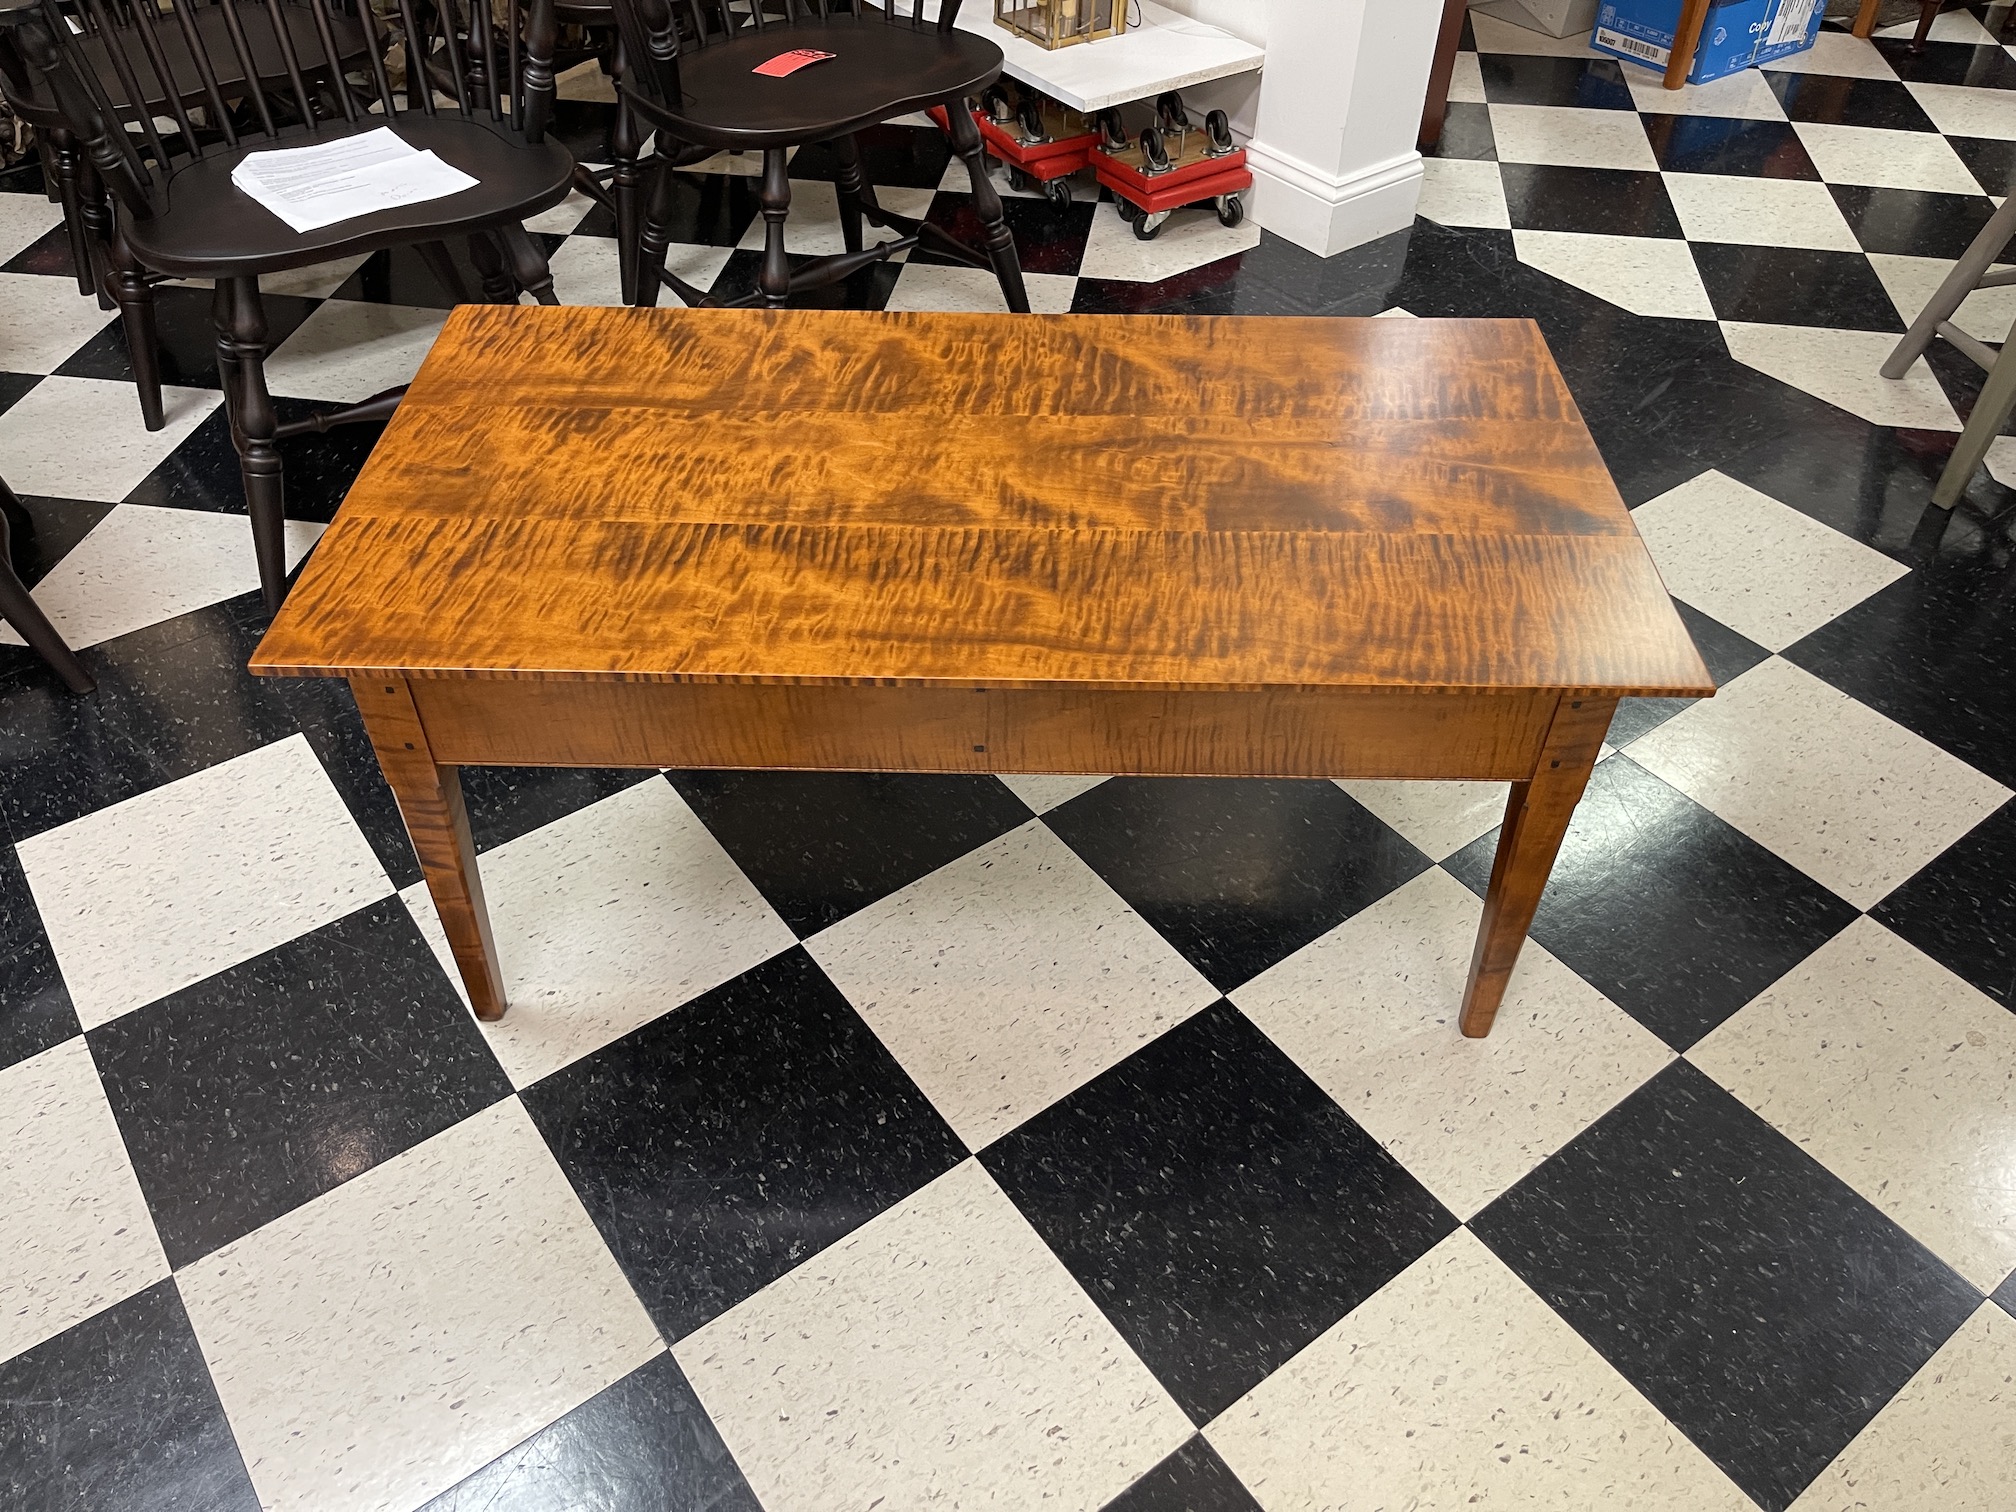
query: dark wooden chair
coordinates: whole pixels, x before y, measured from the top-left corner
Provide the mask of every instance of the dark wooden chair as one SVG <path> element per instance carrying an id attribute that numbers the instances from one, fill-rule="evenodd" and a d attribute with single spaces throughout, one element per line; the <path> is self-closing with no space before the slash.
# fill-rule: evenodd
<path id="1" fill-rule="evenodd" d="M 954 27 L 960 0 L 943 0 L 936 21 L 925 20 L 921 0 L 884 0 L 885 9 L 850 0 L 613 0 L 627 61 L 618 85 L 626 101 L 658 135 L 658 167 L 643 222 L 639 257 L 638 303 L 654 305 L 661 283 L 689 304 L 720 303 L 665 268 L 673 170 L 722 150 L 762 151 L 764 164 L 758 198 L 766 228 L 757 292 L 729 303 L 781 306 L 793 295 L 829 286 L 915 245 L 994 272 L 1010 311 L 1028 312 L 1029 303 L 1011 234 L 987 170 L 978 130 L 963 102 L 997 79 L 1004 59 L 997 44 Z M 944 107 L 954 149 L 967 165 L 984 245 L 972 248 L 937 225 L 885 211 L 865 177 L 855 132 L 933 106 Z M 792 147 L 829 141 L 836 145 L 844 252 L 790 268 L 784 235 L 790 200 L 788 160 Z M 768 59 L 801 48 L 836 54 L 783 78 L 756 77 L 751 70 Z M 871 247 L 863 246 L 863 221 L 898 234 Z"/>
<path id="2" fill-rule="evenodd" d="M 104 309 L 120 308 L 140 403 L 147 428 L 160 429 L 164 421 L 150 279 L 125 286 L 121 302 L 110 277 L 111 209 L 98 174 L 66 126 L 63 113 L 12 44 L 10 33 L 0 28 L 0 91 L 18 116 L 36 127 L 49 146 L 43 160 L 63 213 L 80 293 L 97 297 Z M 263 0 L 229 0 L 230 15 L 223 0 L 188 0 L 192 21 L 220 71 L 215 83 L 228 108 L 245 98 L 243 75 L 229 41 L 234 19 L 247 42 L 253 67 L 265 88 L 287 88 L 286 64 Z M 118 74 L 106 35 L 119 33 L 130 56 L 145 55 L 136 11 L 117 3 L 103 11 L 107 31 L 100 31 L 85 11 L 81 49 L 89 69 L 103 79 Z M 310 8 L 300 0 L 281 0 L 276 13 L 292 37 L 310 90 L 326 94 L 331 75 L 316 55 L 319 42 Z M 206 89 L 192 54 L 171 37 L 167 61 L 181 105 L 200 114 Z M 336 50 L 347 69 L 366 64 L 367 35 L 359 18 L 332 7 L 329 19 Z M 172 108 L 152 73 L 137 79 L 153 117 L 168 117 Z"/>
<path id="3" fill-rule="evenodd" d="M 214 280 L 218 364 L 233 441 L 237 447 L 266 603 L 276 609 L 284 593 L 282 466 L 278 442 L 293 434 L 390 416 L 403 387 L 341 409 L 281 424 L 263 375 L 268 331 L 257 279 L 263 274 L 400 245 L 415 245 L 456 297 L 466 297 L 443 240 L 466 235 L 489 298 L 515 302 L 520 289 L 557 304 L 544 254 L 521 222 L 565 198 L 572 179 L 572 156 L 543 135 L 552 98 L 550 0 L 533 0 L 531 26 L 493 25 L 487 0 L 438 0 L 424 22 L 410 0 L 398 0 L 408 59 L 404 102 L 387 81 L 382 40 L 368 6 L 358 12 L 369 39 L 363 76 L 317 100 L 291 31 L 268 20 L 268 35 L 285 60 L 285 88 L 247 88 L 236 105 L 222 96 L 219 68 L 187 9 L 139 6 L 131 33 L 111 27 L 102 0 L 83 0 L 90 32 L 73 33 L 57 0 L 0 0 L 0 18 L 117 202 L 108 247 L 115 295 L 121 300 L 150 274 Z M 298 234 L 231 184 L 231 171 L 249 153 L 364 133 L 385 126 L 479 181 L 456 194 Z M 167 83 L 176 42 L 191 50 L 204 85 L 200 118 Z M 327 77 L 346 76 L 327 0 L 307 0 Z M 239 79 L 259 77 L 244 27 L 231 24 L 229 39 Z M 91 32 L 105 37 L 111 76 L 95 71 L 83 42 Z M 164 133 L 137 99 L 165 98 L 173 129 Z M 470 49 L 481 49 L 483 88 L 473 87 Z M 450 104 L 435 98 L 444 83 Z"/>
<path id="4" fill-rule="evenodd" d="M 33 533 L 32 519 L 4 480 L 0 478 L 0 617 L 12 626 L 75 693 L 90 693 L 96 682 L 48 620 L 19 577 L 14 565 L 14 553 Z"/>

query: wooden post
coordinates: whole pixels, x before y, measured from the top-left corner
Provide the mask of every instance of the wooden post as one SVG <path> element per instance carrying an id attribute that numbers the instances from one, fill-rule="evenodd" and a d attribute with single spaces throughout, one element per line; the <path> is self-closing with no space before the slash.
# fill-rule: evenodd
<path id="1" fill-rule="evenodd" d="M 1684 0 L 1664 82 L 1666 89 L 1677 90 L 1683 87 L 1691 69 L 1710 6 L 1710 0 Z"/>

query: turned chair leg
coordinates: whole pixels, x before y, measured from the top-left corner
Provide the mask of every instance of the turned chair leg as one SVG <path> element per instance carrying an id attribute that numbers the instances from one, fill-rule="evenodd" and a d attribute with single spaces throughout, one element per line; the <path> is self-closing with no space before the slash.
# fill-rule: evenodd
<path id="1" fill-rule="evenodd" d="M 12 529 L 29 521 L 26 511 L 4 481 L 0 479 L 0 618 L 11 624 L 29 646 L 44 659 L 72 691 L 81 694 L 92 692 L 95 680 L 56 631 L 17 574 L 12 562 Z"/>
<path id="2" fill-rule="evenodd" d="M 516 304 L 518 297 L 518 288 L 507 271 L 503 257 L 490 233 L 478 232 L 468 236 L 468 248 L 479 273 L 485 302 L 496 304 Z"/>
<path id="3" fill-rule="evenodd" d="M 857 137 L 850 133 L 835 139 L 834 145 L 839 161 L 837 184 L 838 207 L 845 252 L 854 253 L 863 250 L 863 196 L 864 176 Z"/>
<path id="4" fill-rule="evenodd" d="M 1934 489 L 1933 503 L 1949 509 L 1956 505 L 1997 437 L 2001 434 L 2016 406 L 2016 326 L 2012 326 L 2010 335 L 1990 371 L 1951 456 Z"/>
<path id="5" fill-rule="evenodd" d="M 635 268 L 626 302 L 640 308 L 657 307 L 670 236 L 669 225 L 672 214 L 672 197 L 675 187 L 669 163 L 661 161 L 652 177 L 646 209 L 641 220 Z"/>
<path id="6" fill-rule="evenodd" d="M 56 194 L 62 207 L 79 293 L 86 296 L 98 296 L 90 238 L 92 229 L 85 217 L 82 204 L 83 158 L 73 135 L 66 130 L 52 127 L 48 135 L 48 157 L 54 168 Z"/>
<path id="7" fill-rule="evenodd" d="M 115 221 L 107 249 L 108 281 L 122 316 L 123 329 L 145 429 L 158 432 L 165 424 L 153 290 L 127 243 L 122 230 Z"/>
<path id="8" fill-rule="evenodd" d="M 1919 22 L 1909 47 L 1910 52 L 1915 56 L 1923 53 L 1931 31 L 1941 11 L 1943 0 L 1921 0 L 1921 12 Z"/>
<path id="9" fill-rule="evenodd" d="M 644 177 L 641 165 L 643 134 L 639 120 L 626 105 L 620 104 L 610 137 L 611 174 L 609 187 L 615 213 L 619 262 L 620 298 L 625 305 L 635 304 L 640 284 L 641 211 L 644 194 Z M 620 51 L 616 63 L 616 77 L 620 85 L 622 62 Z"/>
<path id="10" fill-rule="evenodd" d="M 110 293 L 107 249 L 114 223 L 114 215 L 103 183 L 88 158 L 80 152 L 78 157 L 77 196 L 79 218 L 84 228 L 85 261 L 80 276 L 80 292 L 94 293 L 102 310 L 112 311 L 117 307 Z"/>
<path id="11" fill-rule="evenodd" d="M 516 285 L 533 296 L 540 305 L 557 306 L 560 302 L 555 292 L 548 260 L 531 235 L 518 223 L 506 223 L 496 230 Z"/>
<path id="12" fill-rule="evenodd" d="M 277 444 L 278 417 L 263 372 L 268 330 L 256 277 L 242 276 L 217 280 L 218 359 L 251 522 L 263 597 L 268 613 L 277 612 L 285 593 L 284 497 L 281 459 Z"/>
<path id="13" fill-rule="evenodd" d="M 983 227 L 983 249 L 995 272 L 1010 312 L 1029 313 L 1030 305 L 1012 235 L 1007 226 L 1001 201 L 988 172 L 981 138 L 972 116 L 959 100 L 946 102 L 953 148 L 967 165 L 976 213 Z"/>
<path id="14" fill-rule="evenodd" d="M 787 303 L 790 290 L 790 267 L 784 239 L 784 228 L 789 209 L 788 151 L 782 148 L 769 148 L 764 151 L 764 171 L 757 200 L 765 223 L 765 244 L 758 285 L 765 303 L 771 307 L 782 307 Z"/>

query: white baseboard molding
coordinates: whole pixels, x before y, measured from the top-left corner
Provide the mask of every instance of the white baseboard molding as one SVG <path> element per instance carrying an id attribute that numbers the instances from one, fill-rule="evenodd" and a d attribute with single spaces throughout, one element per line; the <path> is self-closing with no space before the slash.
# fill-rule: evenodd
<path id="1" fill-rule="evenodd" d="M 1259 225 L 1321 256 L 1329 256 L 1412 226 L 1424 176 L 1420 154 L 1413 151 L 1339 179 L 1256 139 L 1247 143 L 1247 164 L 1254 176 L 1251 211 Z"/>

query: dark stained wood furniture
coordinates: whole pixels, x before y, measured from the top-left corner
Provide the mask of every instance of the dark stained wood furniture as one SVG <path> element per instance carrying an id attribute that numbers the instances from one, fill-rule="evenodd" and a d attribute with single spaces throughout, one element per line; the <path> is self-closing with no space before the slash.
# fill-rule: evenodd
<path id="1" fill-rule="evenodd" d="M 677 168 L 724 150 L 760 151 L 764 162 L 758 195 L 766 240 L 755 293 L 730 303 L 781 306 L 792 296 L 832 286 L 860 270 L 916 247 L 994 272 L 1009 311 L 1030 310 L 1023 275 L 1000 200 L 987 171 L 979 130 L 960 102 L 978 95 L 999 77 L 1004 57 L 997 43 L 954 26 L 962 0 L 941 0 L 934 20 L 918 0 L 668 0 L 611 0 L 621 30 L 624 64 L 618 80 L 621 99 L 658 137 L 658 167 L 637 248 L 619 247 L 619 255 L 638 259 L 637 302 L 654 306 L 661 283 L 687 304 L 720 303 L 665 268 Z M 969 245 L 940 225 L 884 210 L 866 176 L 856 133 L 902 115 L 945 106 L 946 129 L 968 172 L 980 246 Z M 790 202 L 788 162 L 792 149 L 829 141 L 834 148 L 843 252 L 792 265 L 784 237 Z M 832 55 L 785 77 L 756 77 L 753 68 L 799 49 Z M 864 221 L 898 233 L 871 246 L 864 244 Z"/>
<path id="2" fill-rule="evenodd" d="M 1422 120 L 1417 139 L 1418 150 L 1426 152 L 1438 145 L 1446 122 L 1448 98 L 1465 18 L 1470 0 L 1443 0 L 1443 11 L 1435 50 L 1433 55 Z"/>
<path id="3" fill-rule="evenodd" d="M 0 617 L 13 627 L 31 649 L 38 653 L 72 691 L 81 694 L 92 692 L 96 682 L 50 622 L 14 569 L 15 553 L 25 547 L 33 529 L 32 518 L 4 480 L 0 478 Z"/>
<path id="4" fill-rule="evenodd" d="M 1486 1034 L 1619 696 L 1707 696 L 1713 688 L 1537 330 L 1531 322 L 463 308 L 456 311 L 251 664 L 257 674 L 349 678 L 479 1016 L 497 1018 L 506 1005 L 455 772 L 467 763 L 1506 780 L 1513 784 L 1463 1009 L 1464 1033 Z"/>

